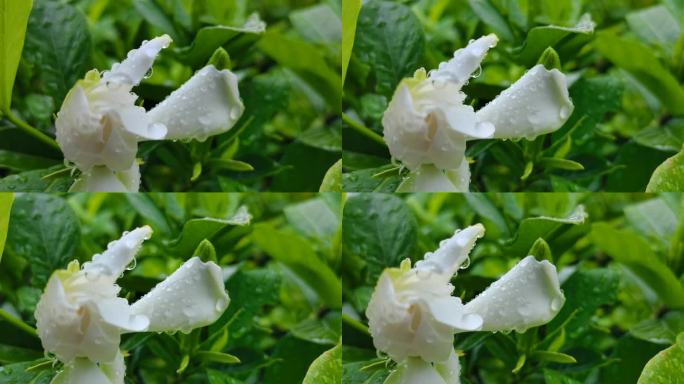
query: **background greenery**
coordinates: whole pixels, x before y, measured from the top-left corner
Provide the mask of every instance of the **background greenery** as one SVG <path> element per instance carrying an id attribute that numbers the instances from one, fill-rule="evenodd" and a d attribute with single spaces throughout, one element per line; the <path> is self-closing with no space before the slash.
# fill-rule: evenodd
<path id="1" fill-rule="evenodd" d="M 104 70 L 125 58 L 128 51 L 138 47 L 142 41 L 167 32 L 175 41 L 157 60 L 150 78 L 134 89 L 148 110 L 186 81 L 197 70 L 205 65 L 216 48 L 223 47 L 229 54 L 246 108 L 244 115 L 232 130 L 203 142 L 147 142 L 140 146 L 139 156 L 144 160 L 142 190 L 163 191 L 234 191 L 267 189 L 271 191 L 317 191 L 328 168 L 340 158 L 341 142 L 339 113 L 341 88 L 340 69 L 341 9 L 340 0 L 71 0 L 35 0 L 29 19 L 25 43 L 14 88 L 12 114 L 50 136 L 54 136 L 54 116 L 71 86 L 90 69 Z M 0 121 L 0 176 L 16 175 L 0 180 L 0 190 L 64 191 L 73 181 L 63 169 L 61 152 L 22 132 L 6 119 Z M 251 14 L 257 14 L 268 24 L 265 34 L 237 33 L 230 27 L 241 27 Z M 16 36 L 21 26 L 15 24 L 22 18 L 5 14 L 10 36 Z M 18 48 L 3 40 L 0 44 L 10 48 L 8 54 L 19 54 Z M 13 76 L 3 87 L 11 90 Z"/>
<path id="2" fill-rule="evenodd" d="M 22 194 L 16 196 L 9 215 L 12 194 L 0 194 L 0 377 L 0 383 L 48 383 L 54 372 L 52 361 L 45 359 L 35 331 L 34 309 L 46 282 L 53 270 L 64 267 L 74 258 L 87 261 L 123 232 L 145 224 L 155 229 L 152 238 L 145 242 L 137 258 L 137 267 L 118 280 L 123 296 L 134 301 L 193 255 L 211 259 L 213 254 L 228 277 L 226 288 L 231 298 L 230 306 L 217 322 L 187 335 L 147 333 L 124 335 L 121 349 L 127 353 L 127 383 L 205 383 L 218 384 L 261 383 L 333 383 L 340 375 L 340 347 L 335 348 L 341 337 L 340 315 L 341 297 L 340 267 L 341 199 L 339 194 L 77 194 L 62 196 L 43 194 Z M 246 208 L 253 217 L 250 225 L 236 225 L 230 218 Z M 3 237 L 6 233 L 7 240 L 2 253 Z"/>
<path id="3" fill-rule="evenodd" d="M 344 189 L 350 191 L 394 191 L 401 179 L 399 167 L 390 164 L 389 153 L 382 140 L 381 116 L 399 81 L 420 67 L 435 68 L 470 40 L 494 31 L 501 40 L 483 62 L 481 73 L 464 88 L 468 103 L 478 108 L 483 106 L 535 64 L 546 47 L 553 47 L 560 55 L 563 71 L 570 79 L 570 94 L 577 108 L 561 130 L 532 141 L 477 140 L 469 143 L 467 155 L 473 162 L 471 191 L 644 191 L 657 166 L 681 150 L 684 139 L 684 37 L 682 33 L 684 2 L 673 0 L 422 0 L 398 1 L 369 0 L 359 9 L 360 2 L 345 1 L 345 33 L 356 26 L 356 33 L 343 36 L 343 51 L 350 56 L 344 86 L 343 108 L 346 123 L 344 127 Z M 679 191 L 684 189 L 684 155 L 680 154 L 659 169 L 648 188 L 652 191 Z M 576 25 L 589 15 L 596 24 L 595 33 L 589 35 Z"/>
<path id="4" fill-rule="evenodd" d="M 486 233 L 470 254 L 470 265 L 453 279 L 455 294 L 467 302 L 527 255 L 550 260 L 557 266 L 567 303 L 549 324 L 521 333 L 470 332 L 455 335 L 455 348 L 461 357 L 462 383 L 542 383 L 551 384 L 636 383 L 641 374 L 640 384 L 682 383 L 681 371 L 684 360 L 684 239 L 684 199 L 681 194 L 656 195 L 591 193 L 559 194 L 418 194 L 401 196 L 374 193 L 353 195 L 346 202 L 343 215 L 343 382 L 351 384 L 382 383 L 393 365 L 377 355 L 367 330 L 366 307 L 379 275 L 385 267 L 396 267 L 406 257 L 415 261 L 437 248 L 439 241 L 451 236 L 455 230 L 479 222 L 485 225 Z"/>

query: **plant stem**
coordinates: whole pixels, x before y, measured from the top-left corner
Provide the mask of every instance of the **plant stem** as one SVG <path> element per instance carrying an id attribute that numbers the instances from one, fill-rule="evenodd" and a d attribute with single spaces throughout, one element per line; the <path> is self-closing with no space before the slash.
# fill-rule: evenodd
<path id="1" fill-rule="evenodd" d="M 45 134 L 17 117 L 11 112 L 7 112 L 4 116 L 6 119 L 28 134 L 55 149 L 60 150 L 58 145 L 55 140 Z"/>
<path id="2" fill-rule="evenodd" d="M 381 136 L 367 127 L 353 119 L 344 113 L 342 113 L 342 119 L 349 127 L 386 148 L 386 144 L 382 136 Z"/>
<path id="3" fill-rule="evenodd" d="M 38 337 L 36 330 L 22 321 L 12 316 L 8 313 L 1 309 L 0 310 L 0 320 L 3 320 L 11 324 L 34 337 Z"/>

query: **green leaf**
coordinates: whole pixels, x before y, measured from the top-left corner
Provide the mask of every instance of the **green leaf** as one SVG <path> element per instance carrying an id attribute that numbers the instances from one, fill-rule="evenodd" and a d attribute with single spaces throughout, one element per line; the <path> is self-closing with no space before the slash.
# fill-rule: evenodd
<path id="1" fill-rule="evenodd" d="M 649 243 L 631 230 L 624 230 L 616 229 L 606 223 L 597 223 L 592 226 L 591 237 L 596 246 L 627 267 L 645 283 L 654 290 L 663 303 L 673 308 L 684 308 L 684 288 L 673 273 L 659 258 L 653 251 Z"/>
<path id="2" fill-rule="evenodd" d="M 202 261 L 206 262 L 211 261 L 215 263 L 219 263 L 218 262 L 215 249 L 212 243 L 208 239 L 202 240 L 193 253 L 193 257 L 195 256 L 199 257 Z"/>
<path id="3" fill-rule="evenodd" d="M 405 77 L 412 75 L 418 67 L 419 60 L 423 54 L 425 43 L 425 37 L 419 21 L 409 8 L 403 4 L 387 1 L 372 1 L 363 5 L 358 17 L 357 28 L 354 45 L 354 52 L 357 57 L 373 69 L 377 83 L 377 92 L 387 96 L 391 96 L 399 82 Z"/>
<path id="4" fill-rule="evenodd" d="M 210 26 L 200 29 L 192 43 L 186 47 L 174 49 L 174 51 L 179 60 L 186 63 L 194 68 L 198 68 L 204 65 L 216 50 L 242 35 L 252 35 L 256 36 L 262 34 L 265 30 L 266 25 L 256 15 L 252 17 L 241 27 L 220 25 L 221 26 Z"/>
<path id="5" fill-rule="evenodd" d="M 5 150 L 0 150 L 0 168 L 6 168 L 13 171 L 28 171 L 45 168 L 59 164 L 60 161 L 52 159 Z"/>
<path id="6" fill-rule="evenodd" d="M 312 362 L 316 360 L 329 347 L 311 343 L 297 338 L 291 335 L 287 335 L 279 340 L 271 357 L 275 362 L 266 369 L 265 375 L 261 381 L 265 384 L 294 383 L 302 383 Z"/>
<path id="7" fill-rule="evenodd" d="M 535 351 L 530 355 L 531 359 L 537 360 L 543 362 L 549 362 L 565 364 L 572 364 L 577 362 L 573 356 L 566 354 L 557 352 L 543 351 Z"/>
<path id="8" fill-rule="evenodd" d="M 522 46 L 512 50 L 512 56 L 515 61 L 526 66 L 530 66 L 537 62 L 540 57 L 545 50 L 550 47 L 559 52 L 562 56 L 568 51 L 567 47 L 573 47 L 572 55 L 576 54 L 580 47 L 589 41 L 594 29 L 594 24 L 588 15 L 582 18 L 578 24 L 573 27 L 564 27 L 551 25 L 532 28 L 528 33 L 525 41 Z"/>
<path id="9" fill-rule="evenodd" d="M 684 115 L 684 91 L 675 77 L 661 64 L 656 56 L 648 47 L 633 39 L 618 36 L 610 32 L 599 32 L 595 42 L 595 48 L 616 65 L 630 73 L 646 88 L 661 101 L 663 105 L 676 115 Z"/>
<path id="10" fill-rule="evenodd" d="M 300 203 L 289 205 L 284 209 L 284 213 L 289 223 L 302 235 L 324 241 L 329 243 L 341 226 L 341 222 L 340 218 L 322 198 L 315 198 Z"/>
<path id="11" fill-rule="evenodd" d="M 215 370 L 211 369 L 207 369 L 207 373 L 209 384 L 242 384 L 243 382 L 236 379 L 232 377 L 228 374 L 222 371 Z"/>
<path id="12" fill-rule="evenodd" d="M 626 16 L 626 20 L 632 32 L 643 42 L 663 49 L 671 55 L 673 48 L 679 39 L 682 30 L 678 20 L 672 14 L 664 4 L 651 7 L 632 12 Z"/>
<path id="13" fill-rule="evenodd" d="M 587 217 L 583 205 L 578 205 L 577 208 L 565 217 L 550 217 L 544 216 L 528 218 L 522 220 L 515 236 L 510 242 L 506 249 L 511 254 L 517 256 L 523 256 L 530 248 L 539 237 L 552 244 L 552 240 L 562 234 L 569 226 L 582 224 Z"/>
<path id="14" fill-rule="evenodd" d="M 5 364 L 13 363 L 22 362 L 30 360 L 35 360 L 42 357 L 42 352 L 30 349 L 12 346 L 0 344 L 0 363 Z"/>
<path id="15" fill-rule="evenodd" d="M 69 178 L 69 173 L 61 173 L 52 177 L 48 177 L 65 168 L 61 165 L 46 169 L 24 172 L 17 174 L 8 176 L 0 180 L 0 191 L 7 191 L 12 192 L 16 191 L 27 192 L 67 192 L 70 187 L 73 183 L 73 179 Z"/>
<path id="16" fill-rule="evenodd" d="M 654 193 L 657 192 L 673 192 L 684 191 L 684 148 L 682 151 L 667 160 L 656 168 L 651 177 L 646 188 L 646 192 Z"/>
<path id="17" fill-rule="evenodd" d="M 502 214 L 486 194 L 469 194 L 471 193 L 463 195 L 466 199 L 470 208 L 482 217 L 488 220 L 495 225 L 499 232 L 507 237 L 509 234 L 508 226 Z"/>
<path id="18" fill-rule="evenodd" d="M 157 205 L 150 195 L 137 193 L 135 194 L 126 194 L 125 196 L 129 203 L 141 216 L 147 220 L 154 230 L 161 232 L 163 234 L 167 235 L 171 233 L 171 229 L 168 221 L 161 209 Z M 187 252 L 191 252 L 198 245 L 196 244 Z"/>
<path id="19" fill-rule="evenodd" d="M 654 343 L 661 344 L 671 344 L 675 343 L 677 335 L 684 332 L 684 311 L 670 311 L 661 317 L 654 319 L 644 320 L 631 328 L 630 332 L 634 337 Z"/>
<path id="20" fill-rule="evenodd" d="M 342 159 L 340 159 L 328 169 L 319 188 L 319 192 L 342 192 Z"/>
<path id="21" fill-rule="evenodd" d="M 18 67 L 22 54 L 29 15 L 32 7 L 33 1 L 29 0 L 18 1 L 14 0 L 0 0 L 0 112 L 7 113 L 10 111 L 13 88 Z"/>
<path id="22" fill-rule="evenodd" d="M 498 35 L 502 40 L 513 41 L 514 39 L 514 35 L 507 21 L 501 13 L 497 9 L 490 0 L 467 0 L 474 13 Z"/>
<path id="23" fill-rule="evenodd" d="M 566 298 L 566 302 L 560 312 L 546 327 L 550 330 L 555 330 L 564 325 L 568 339 L 576 339 L 591 328 L 591 320 L 598 308 L 611 303 L 616 300 L 620 282 L 620 275 L 615 270 L 606 268 L 598 268 L 596 269 L 580 270 L 571 275 L 563 284 L 562 288 Z"/>
<path id="24" fill-rule="evenodd" d="M 312 363 L 307 372 L 302 384 L 337 384 L 341 382 L 342 376 L 342 348 L 341 343 L 331 349 L 323 353 Z"/>
<path id="25" fill-rule="evenodd" d="M 393 165 L 386 165 L 381 167 L 358 170 L 347 173 L 343 173 L 342 178 L 343 191 L 368 192 L 384 192 L 388 193 L 395 192 L 399 186 L 402 180 L 397 167 Z M 343 159 L 343 165 L 346 164 Z"/>
<path id="26" fill-rule="evenodd" d="M 388 194 L 374 194 L 362 193 L 350 197 L 346 203 L 343 216 L 343 223 L 344 227 L 343 236 L 344 251 L 357 256 L 368 263 L 368 271 L 367 282 L 374 282 L 382 270 L 387 267 L 398 267 L 402 260 L 411 257 L 416 244 L 417 232 L 417 223 L 408 206 L 398 197 Z"/>
<path id="27" fill-rule="evenodd" d="M 183 257 L 188 257 L 200 244 L 205 239 L 210 240 L 225 228 L 229 226 L 244 226 L 249 224 L 251 220 L 251 216 L 245 207 L 241 207 L 233 216 L 227 219 L 209 218 L 190 219 L 185 223 L 178 237 L 168 243 L 169 250 Z"/>
<path id="28" fill-rule="evenodd" d="M 289 18 L 298 33 L 308 41 L 323 44 L 339 44 L 342 36 L 342 21 L 339 15 L 332 9 L 331 5 L 325 4 L 319 4 L 308 7 L 294 10 L 289 14 Z"/>
<path id="29" fill-rule="evenodd" d="M 555 169 L 567 170 L 572 171 L 577 171 L 584 170 L 584 166 L 577 162 L 565 159 L 555 158 L 550 158 L 546 157 L 539 160 L 542 165 L 546 168 Z"/>
<path id="30" fill-rule="evenodd" d="M 48 360 L 43 358 L 37 360 L 6 365 L 0 367 L 0 384 L 17 384 L 21 383 L 40 384 L 50 384 L 54 373 L 52 369 L 30 369 L 37 365 L 43 365 Z"/>
<path id="31" fill-rule="evenodd" d="M 228 69 L 229 71 L 232 67 L 232 64 L 229 53 L 223 48 L 219 46 L 214 52 L 209 60 L 207 64 L 212 65 L 219 70 Z"/>
<path id="32" fill-rule="evenodd" d="M 624 208 L 625 217 L 632 227 L 643 236 L 654 242 L 658 242 L 665 250 L 669 247 L 670 241 L 676 230 L 679 222 L 678 214 L 663 198 L 654 198 L 649 200 L 629 205 Z"/>
<path id="33" fill-rule="evenodd" d="M 648 362 L 644 368 L 637 384 L 668 384 L 681 383 L 682 375 L 684 371 L 684 333 L 677 336 L 677 342 L 672 346 L 660 352 Z"/>
<path id="34" fill-rule="evenodd" d="M 580 384 L 582 383 L 562 374 L 556 371 L 548 369 L 544 369 L 544 376 L 545 384 Z"/>
<path id="35" fill-rule="evenodd" d="M 357 21 L 361 6 L 361 0 L 344 0 L 342 3 L 342 20 L 344 28 L 343 27 L 342 42 L 342 82 L 344 83 L 349 62 L 352 53 L 357 26 Z"/>
<path id="36" fill-rule="evenodd" d="M 16 197 L 12 209 L 7 244 L 13 254 L 23 257 L 28 261 L 32 272 L 31 284 L 41 288 L 54 270 L 66 267 L 67 263 L 74 258 L 74 253 L 80 241 L 80 226 L 75 214 L 64 199 L 56 196 L 45 194 L 23 194 Z"/>
<path id="37" fill-rule="evenodd" d="M 83 14 L 73 6 L 62 2 L 37 1 L 29 19 L 24 55 L 27 62 L 36 67 L 35 71 L 38 75 L 38 80 L 42 91 L 53 98 L 54 106 L 60 106 L 64 98 L 72 87 L 85 73 L 90 55 L 91 47 L 91 39 L 87 21 Z"/>
<path id="38" fill-rule="evenodd" d="M 276 260 L 283 263 L 305 282 L 319 295 L 322 301 L 332 308 L 339 308 L 341 304 L 341 282 L 334 272 L 314 251 L 309 242 L 296 234 L 277 229 L 267 223 L 259 223 L 253 227 L 252 238 L 255 244 Z"/>
<path id="39" fill-rule="evenodd" d="M 324 98 L 331 109 L 338 111 L 341 107 L 341 75 L 329 65 L 322 51 L 316 46 L 303 40 L 271 31 L 266 33 L 257 44 L 259 49 L 283 66 L 291 69 L 311 86 L 320 96 Z"/>
<path id="40" fill-rule="evenodd" d="M 633 137 L 636 142 L 642 145 L 662 151 L 667 151 L 678 152 L 684 145 L 684 119 L 678 118 L 674 118 L 668 122 L 663 126 L 657 126 L 652 128 L 648 128 L 640 131 Z"/>
<path id="41" fill-rule="evenodd" d="M 178 44 L 186 44 L 187 40 L 187 36 L 180 30 L 176 26 L 170 18 L 158 4 L 153 0 L 135 0 L 133 5 L 138 13 L 148 22 L 157 28 L 162 32 L 167 34 Z"/>
<path id="42" fill-rule="evenodd" d="M 301 322 L 291 329 L 291 333 L 296 337 L 318 344 L 324 344 L 333 345 L 337 344 L 341 336 L 341 328 L 342 324 L 341 320 L 341 316 L 339 312 L 331 312 L 321 319 L 309 319 Z"/>
<path id="43" fill-rule="evenodd" d="M 533 244 L 529 251 L 528 250 L 528 255 L 532 255 L 538 260 L 547 260 L 553 263 L 554 262 L 551 250 L 547 242 L 543 238 L 538 238 Z"/>
<path id="44" fill-rule="evenodd" d="M 233 355 L 225 353 L 220 352 L 206 351 L 198 351 L 195 355 L 198 359 L 204 362 L 209 362 L 225 364 L 235 364 L 240 363 L 240 359 Z"/>
<path id="45" fill-rule="evenodd" d="M 247 163 L 240 161 L 232 159 L 213 159 L 208 161 L 208 165 L 216 169 L 223 169 L 231 171 L 244 172 L 254 171 L 254 167 Z"/>
<path id="46" fill-rule="evenodd" d="M 558 54 L 552 47 L 548 47 L 542 54 L 538 60 L 538 64 L 542 64 L 548 70 L 556 69 L 561 70 L 561 62 L 560 58 Z"/>
<path id="47" fill-rule="evenodd" d="M 14 195 L 10 193 L 0 193 L 0 260 L 1 262 L 7 236 L 11 209 L 14 198 Z"/>

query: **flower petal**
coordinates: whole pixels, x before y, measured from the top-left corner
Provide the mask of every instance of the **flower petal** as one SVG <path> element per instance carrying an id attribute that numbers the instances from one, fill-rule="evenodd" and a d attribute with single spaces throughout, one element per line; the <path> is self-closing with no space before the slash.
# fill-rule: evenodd
<path id="1" fill-rule="evenodd" d="M 434 80 L 452 82 L 462 86 L 466 84 L 472 75 L 479 67 L 481 62 L 489 49 L 495 47 L 498 41 L 498 36 L 491 34 L 470 42 L 466 47 L 458 50 L 454 53 L 454 57 L 448 61 L 440 63 L 439 68 L 430 72 L 430 78 Z"/>
<path id="2" fill-rule="evenodd" d="M 151 237 L 153 230 L 148 226 L 144 226 L 135 229 L 129 232 L 124 232 L 120 239 L 110 242 L 104 252 L 93 256 L 92 261 L 86 262 L 83 266 L 83 271 L 108 275 L 112 277 L 117 278 L 121 275 L 129 264 L 133 261 L 143 242 Z"/>
<path id="3" fill-rule="evenodd" d="M 187 334 L 193 329 L 211 324 L 219 318 L 228 305 L 230 300 L 221 277 L 221 269 L 213 262 L 203 262 L 197 257 L 193 257 L 184 263 L 181 267 L 132 305 L 133 313 L 146 316 L 151 320 L 148 331 L 161 332 L 179 330 Z"/>
<path id="4" fill-rule="evenodd" d="M 435 363 L 434 366 L 437 371 L 444 379 L 447 384 L 460 384 L 460 363 L 457 355 L 453 349 L 448 360 L 444 362 Z"/>
<path id="5" fill-rule="evenodd" d="M 570 99 L 565 76 L 559 71 L 555 69 L 549 71 L 541 64 L 531 69 L 510 87 L 505 90 L 492 101 L 476 113 L 479 122 L 489 122 L 495 126 L 494 137 L 504 139 L 522 138 L 533 139 L 539 135 L 553 132 L 562 126 L 573 112 L 574 106 Z"/>
<path id="6" fill-rule="evenodd" d="M 227 131 L 232 128 L 241 116 L 244 110 L 244 106 L 240 98 L 237 77 L 231 72 L 227 70 L 217 70 L 212 64 L 200 70 L 189 80 L 148 113 L 150 122 L 162 124 L 168 128 L 167 139 L 195 139 L 203 142 L 207 137 Z"/>
<path id="7" fill-rule="evenodd" d="M 398 187 L 397 192 L 468 192 L 470 180 L 470 173 L 468 161 L 464 159 L 458 169 L 450 170 L 439 170 L 433 165 L 421 165 L 415 172 L 411 172 L 407 178 Z"/>
<path id="8" fill-rule="evenodd" d="M 114 298 L 106 300 L 100 300 L 96 302 L 99 313 L 103 321 L 120 329 L 125 332 L 139 332 L 146 331 L 149 325 L 149 320 L 147 317 L 133 314 L 131 307 L 126 299 L 122 298 Z"/>
<path id="9" fill-rule="evenodd" d="M 409 357 L 397 365 L 397 369 L 390 374 L 386 379 L 385 384 L 448 384 L 439 373 L 432 364 L 429 363 L 420 358 L 414 357 Z"/>
<path id="10" fill-rule="evenodd" d="M 523 333 L 526 329 L 544 324 L 553 319 L 565 302 L 565 298 L 559 286 L 558 276 L 554 265 L 545 260 L 540 262 L 535 260 L 533 256 L 527 256 L 509 271 L 474 299 L 465 305 L 467 311 L 481 315 L 484 320 L 482 331 L 502 331 L 515 330 Z"/>
<path id="11" fill-rule="evenodd" d="M 135 161 L 133 165 L 129 170 L 116 172 L 104 166 L 97 166 L 93 167 L 88 171 L 82 173 L 80 178 L 70 187 L 70 192 L 138 192 L 140 184 L 140 175 L 139 166 Z"/>
<path id="12" fill-rule="evenodd" d="M 103 80 L 107 82 L 123 83 L 133 85 L 139 84 L 152 67 L 154 61 L 162 49 L 166 48 L 173 41 L 167 34 L 156 38 L 149 41 L 145 41 L 138 49 L 131 50 L 124 61 L 113 65 L 112 69 L 103 74 Z"/>
<path id="13" fill-rule="evenodd" d="M 150 124 L 146 110 L 143 107 L 131 106 L 126 108 L 121 108 L 116 111 L 121 121 L 123 128 L 127 131 L 137 136 L 141 139 L 150 140 L 162 140 L 167 134 L 167 128 L 162 124 Z"/>
<path id="14" fill-rule="evenodd" d="M 462 332 L 479 330 L 482 325 L 483 321 L 479 315 L 466 312 L 460 298 L 452 296 L 446 296 L 442 297 L 436 297 L 426 301 L 435 320 L 454 329 L 455 332 Z"/>
<path id="15" fill-rule="evenodd" d="M 461 230 L 457 230 L 452 237 L 441 241 L 438 249 L 431 253 L 427 253 L 422 260 L 416 263 L 415 268 L 419 270 L 424 270 L 447 276 L 449 281 L 461 266 L 468 258 L 470 252 L 479 238 L 483 237 L 486 228 L 481 224 L 476 224 Z"/>
<path id="16" fill-rule="evenodd" d="M 118 352 L 116 359 L 108 363 L 101 363 L 99 365 L 85 358 L 78 358 L 65 364 L 64 369 L 55 376 L 50 384 L 124 384 L 125 367 L 122 353 Z"/>

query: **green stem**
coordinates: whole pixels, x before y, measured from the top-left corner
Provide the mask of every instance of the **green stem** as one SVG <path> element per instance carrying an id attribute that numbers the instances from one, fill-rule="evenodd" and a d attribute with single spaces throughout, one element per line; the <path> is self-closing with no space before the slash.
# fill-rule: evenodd
<path id="1" fill-rule="evenodd" d="M 7 112 L 4 116 L 7 120 L 11 122 L 15 125 L 20 129 L 49 146 L 58 150 L 60 149 L 56 141 L 42 132 L 20 119 L 10 112 Z"/>
<path id="2" fill-rule="evenodd" d="M 13 325 L 23 331 L 31 335 L 31 336 L 38 337 L 36 330 L 22 321 L 12 316 L 8 313 L 0 309 L 0 320 L 3 320 Z"/>
<path id="3" fill-rule="evenodd" d="M 382 136 L 381 136 L 367 127 L 353 119 L 344 113 L 342 113 L 342 120 L 351 128 L 361 134 L 381 145 L 386 147 L 386 144 Z"/>

